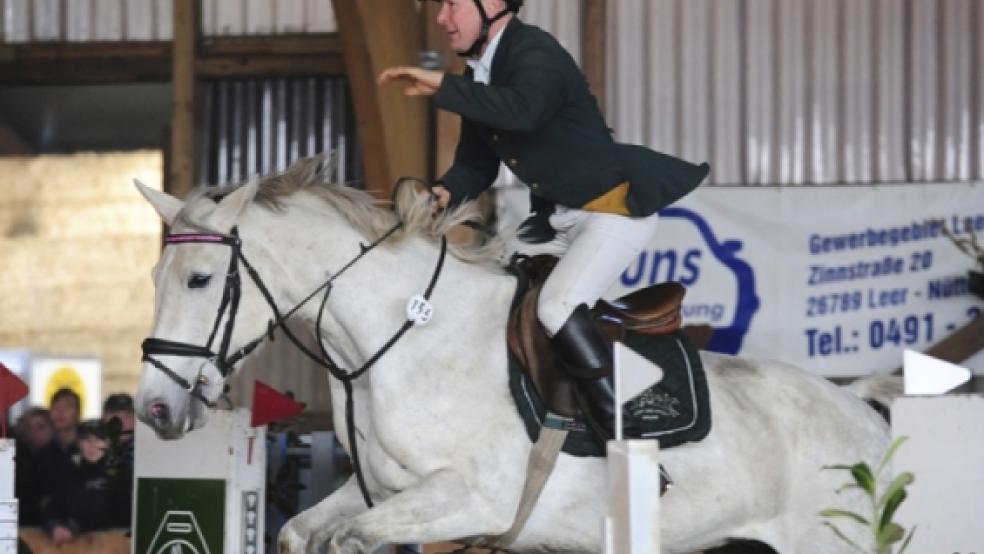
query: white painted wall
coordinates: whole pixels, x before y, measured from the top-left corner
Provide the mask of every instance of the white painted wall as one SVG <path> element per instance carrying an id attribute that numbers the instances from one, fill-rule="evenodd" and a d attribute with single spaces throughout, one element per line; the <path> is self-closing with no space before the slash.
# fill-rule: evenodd
<path id="1" fill-rule="evenodd" d="M 981 524 L 984 513 L 984 425 L 984 395 L 954 395 L 934 397 L 908 397 L 897 400 L 892 407 L 892 437 L 909 436 L 908 440 L 897 452 L 892 464 L 895 475 L 910 470 L 916 479 L 908 489 L 909 495 L 897 512 L 896 521 L 905 528 L 918 527 L 908 551 L 916 553 L 980 554 L 984 551 L 984 528 Z"/>

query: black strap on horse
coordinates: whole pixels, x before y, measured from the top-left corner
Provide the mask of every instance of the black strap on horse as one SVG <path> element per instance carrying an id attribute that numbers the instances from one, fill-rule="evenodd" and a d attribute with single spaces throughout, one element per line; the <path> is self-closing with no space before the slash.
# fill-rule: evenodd
<path id="1" fill-rule="evenodd" d="M 347 434 L 352 453 L 353 467 L 362 495 L 368 507 L 373 505 L 360 464 L 354 420 L 353 382 L 371 368 L 416 322 L 408 317 L 386 343 L 356 371 L 346 370 L 336 363 L 327 351 L 321 331 L 323 316 L 334 281 L 361 259 L 402 227 L 402 222 L 398 222 L 370 245 L 360 244 L 360 252 L 333 275 L 283 315 L 264 281 L 242 253 L 238 230 L 235 226 L 228 235 L 203 233 L 173 234 L 165 237 L 165 244 L 206 243 L 228 245 L 232 250 L 222 297 L 212 330 L 205 346 L 151 337 L 142 342 L 143 359 L 167 375 L 192 396 L 212 408 L 216 404 L 197 390 L 199 386 L 209 384 L 200 371 L 193 384 L 181 376 L 153 356 L 202 357 L 213 363 L 225 378 L 232 372 L 235 364 L 247 356 L 266 338 L 273 340 L 273 331 L 280 327 L 292 343 L 305 355 L 343 383 L 346 396 L 345 406 Z M 241 294 L 241 281 L 238 269 L 240 262 L 274 313 L 265 333 L 249 342 L 230 356 L 228 350 Z M 318 339 L 320 353 L 312 352 L 286 325 L 289 318 L 321 291 L 325 291 L 318 312 L 315 334 Z M 422 298 L 429 300 L 443 267 L 447 251 L 447 239 L 442 235 L 439 259 Z M 218 353 L 213 352 L 211 348 L 223 315 L 228 307 L 229 311 Z"/>

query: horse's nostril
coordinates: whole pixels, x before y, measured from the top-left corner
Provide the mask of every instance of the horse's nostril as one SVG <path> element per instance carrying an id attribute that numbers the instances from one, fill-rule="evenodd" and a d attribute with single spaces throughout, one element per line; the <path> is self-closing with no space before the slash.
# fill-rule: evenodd
<path id="1" fill-rule="evenodd" d="M 156 402 L 149 405 L 148 410 L 149 415 L 154 419 L 161 422 L 165 422 L 168 421 L 170 416 L 169 409 L 165 403 Z"/>

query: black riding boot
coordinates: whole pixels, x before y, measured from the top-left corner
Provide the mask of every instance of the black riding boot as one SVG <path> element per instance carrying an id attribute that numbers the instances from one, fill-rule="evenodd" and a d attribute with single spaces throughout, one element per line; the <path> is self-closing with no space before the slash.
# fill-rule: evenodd
<path id="1" fill-rule="evenodd" d="M 613 359 L 610 347 L 591 316 L 586 304 L 578 306 L 553 339 L 561 366 L 575 382 L 577 395 L 580 406 L 593 431 L 605 442 L 614 436 L 614 391 L 612 374 L 613 370 Z"/>
<path id="2" fill-rule="evenodd" d="M 607 341 L 601 333 L 593 319 L 587 306 L 582 303 L 572 314 L 568 320 L 553 338 L 560 364 L 576 383 L 576 396 L 589 425 L 602 441 L 610 440 L 614 435 L 615 402 L 613 380 L 613 357 Z M 661 463 L 660 463 L 660 495 L 662 496 L 674 483 Z M 624 431 L 630 433 L 631 429 L 627 427 Z"/>

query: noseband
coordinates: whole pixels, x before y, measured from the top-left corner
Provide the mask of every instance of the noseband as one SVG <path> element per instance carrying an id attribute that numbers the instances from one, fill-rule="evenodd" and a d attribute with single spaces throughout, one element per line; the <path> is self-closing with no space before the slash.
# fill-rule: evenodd
<path id="1" fill-rule="evenodd" d="M 236 364 L 252 352 L 267 336 L 273 341 L 273 331 L 279 327 L 295 346 L 344 385 L 347 428 L 354 468 L 365 502 L 371 507 L 372 503 L 360 468 L 354 423 L 353 382 L 369 369 L 414 325 L 426 323 L 430 319 L 431 310 L 429 300 L 442 269 L 447 249 L 447 239 L 442 235 L 439 258 L 427 288 L 423 294 L 414 296 L 407 305 L 407 318 L 393 336 L 356 371 L 345 370 L 332 359 L 324 343 L 321 329 L 324 312 L 334 281 L 403 226 L 398 223 L 369 245 L 360 244 L 360 252 L 339 270 L 286 313 L 282 315 L 271 293 L 258 273 L 243 254 L 237 227 L 233 227 L 228 235 L 213 233 L 170 234 L 165 237 L 165 245 L 197 243 L 224 245 L 232 249 L 221 300 L 211 332 L 205 346 L 150 337 L 142 342 L 143 359 L 164 373 L 194 398 L 213 408 L 216 404 L 199 391 L 199 387 L 210 385 L 203 373 L 204 362 L 192 384 L 154 356 L 202 357 L 216 366 L 224 379 L 232 373 Z M 240 263 L 260 291 L 273 312 L 273 319 L 268 321 L 267 331 L 229 355 L 230 343 L 241 295 Z M 313 352 L 295 336 L 286 325 L 287 320 L 303 306 L 324 290 L 316 321 L 316 333 L 320 354 Z M 226 310 L 228 314 L 217 354 L 211 349 Z"/>
<path id="2" fill-rule="evenodd" d="M 221 300 L 208 340 L 204 346 L 152 337 L 147 338 L 142 342 L 143 359 L 161 371 L 192 396 L 210 407 L 215 405 L 197 390 L 210 384 L 201 371 L 193 383 L 178 374 L 154 356 L 202 357 L 212 363 L 225 379 L 233 372 L 235 364 L 253 352 L 265 338 L 273 339 L 273 331 L 279 326 L 298 348 L 310 358 L 327 369 L 339 380 L 348 381 L 356 379 L 372 366 L 406 331 L 417 323 L 426 323 L 426 319 L 411 317 L 408 305 L 408 318 L 393 337 L 357 371 L 347 371 L 334 362 L 324 346 L 319 332 L 320 355 L 313 352 L 284 325 L 291 316 L 319 293 L 324 292 L 316 323 L 320 330 L 327 299 L 332 289 L 333 282 L 369 252 L 395 233 L 403 224 L 398 222 L 378 239 L 368 245 L 360 244 L 360 252 L 327 280 L 285 314 L 281 312 L 267 286 L 242 252 L 238 230 L 235 226 L 228 235 L 213 233 L 170 234 L 165 237 L 165 245 L 197 243 L 224 245 L 232 249 Z M 268 322 L 267 331 L 229 355 L 230 342 L 236 319 L 241 293 L 240 263 L 245 268 L 248 275 L 260 291 L 273 312 L 274 318 Z M 441 270 L 446 254 L 446 238 L 442 237 L 440 255 L 430 283 L 422 298 L 415 297 L 410 302 L 418 307 L 429 299 Z M 218 352 L 212 350 L 222 318 L 228 310 Z"/>

